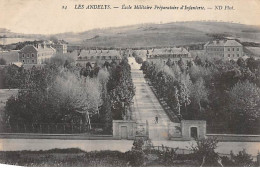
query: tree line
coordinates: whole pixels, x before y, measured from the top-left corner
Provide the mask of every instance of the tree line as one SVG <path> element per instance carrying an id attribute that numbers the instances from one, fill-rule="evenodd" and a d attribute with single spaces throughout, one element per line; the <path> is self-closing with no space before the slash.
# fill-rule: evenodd
<path id="1" fill-rule="evenodd" d="M 89 69 L 90 63 L 87 63 L 85 67 L 75 65 L 73 60 L 69 60 L 57 57 L 41 68 L 33 67 L 30 69 L 19 68 L 13 65 L 8 66 L 4 68 L 4 80 L 6 88 L 19 88 L 18 96 L 9 98 L 6 104 L 4 117 L 6 124 L 25 123 L 69 123 L 86 125 L 86 128 L 91 129 L 93 124 L 101 124 L 104 129 L 110 134 L 112 130 L 112 119 L 119 119 L 130 118 L 127 112 L 135 93 L 130 72 L 130 66 L 125 58 L 118 64 L 115 62 L 110 63 L 106 62 L 99 65 L 97 64 Z"/>
<path id="2" fill-rule="evenodd" d="M 194 61 L 189 61 L 185 62 L 181 60 L 173 62 L 169 59 L 165 64 L 160 62 L 154 63 L 143 62 L 141 69 L 142 69 L 146 77 L 153 85 L 159 97 L 164 99 L 174 112 L 176 114 L 182 119 L 200 119 L 207 120 L 208 125 L 214 132 L 239 133 L 260 133 L 258 129 L 260 113 L 260 61 L 251 57 L 246 60 L 240 58 L 236 61 L 226 61 L 222 59 L 214 59 L 207 57 L 196 57 Z"/>

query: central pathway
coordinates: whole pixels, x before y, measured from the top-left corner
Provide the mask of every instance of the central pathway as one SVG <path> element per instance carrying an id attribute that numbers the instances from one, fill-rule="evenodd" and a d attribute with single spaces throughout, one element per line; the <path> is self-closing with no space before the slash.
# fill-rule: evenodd
<path id="1" fill-rule="evenodd" d="M 149 127 L 149 136 L 152 141 L 166 141 L 168 138 L 168 123 L 170 123 L 171 122 L 158 100 L 147 83 L 144 78 L 144 75 L 140 69 L 140 65 L 137 63 L 133 57 L 129 57 L 128 59 L 131 66 L 131 73 L 134 85 L 136 87 L 136 91 L 134 99 L 134 104 L 132 110 L 134 117 L 137 122 L 141 122 L 146 123 L 144 122 L 148 121 Z M 155 118 L 157 115 L 159 119 L 158 123 L 155 123 Z"/>

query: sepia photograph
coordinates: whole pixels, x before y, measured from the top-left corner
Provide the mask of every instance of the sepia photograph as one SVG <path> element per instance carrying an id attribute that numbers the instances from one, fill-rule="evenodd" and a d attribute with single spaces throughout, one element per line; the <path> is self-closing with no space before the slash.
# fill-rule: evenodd
<path id="1" fill-rule="evenodd" d="M 0 164 L 5 166 L 42 167 L 260 167 L 260 0 L 93 0 L 1 0 L 0 5 Z"/>

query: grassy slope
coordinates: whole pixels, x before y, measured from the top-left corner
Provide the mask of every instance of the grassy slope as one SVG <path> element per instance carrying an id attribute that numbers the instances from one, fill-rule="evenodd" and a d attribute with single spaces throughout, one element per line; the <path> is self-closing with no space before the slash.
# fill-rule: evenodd
<path id="1" fill-rule="evenodd" d="M 207 42 L 213 38 L 208 34 L 225 34 L 231 37 L 239 38 L 244 41 L 260 42 L 260 28 L 246 25 L 230 23 L 210 22 L 175 22 L 177 23 L 159 24 L 149 24 L 130 26 L 121 27 L 115 28 L 97 29 L 76 34 L 74 33 L 59 34 L 58 37 L 64 39 L 73 43 L 82 43 L 88 47 L 148 47 L 181 45 L 197 43 L 202 42 Z"/>

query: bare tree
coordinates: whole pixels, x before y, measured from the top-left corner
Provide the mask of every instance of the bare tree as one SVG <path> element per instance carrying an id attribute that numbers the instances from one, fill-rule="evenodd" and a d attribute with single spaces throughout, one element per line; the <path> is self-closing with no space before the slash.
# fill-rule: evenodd
<path id="1" fill-rule="evenodd" d="M 204 101 L 208 101 L 208 90 L 206 89 L 204 80 L 201 78 L 200 78 L 193 84 L 192 89 L 192 91 L 191 95 L 195 103 L 196 102 L 198 104 L 199 108 L 200 112 L 201 110 L 201 102 Z"/>
<path id="2" fill-rule="evenodd" d="M 57 77 L 56 82 L 54 89 L 54 93 L 58 94 L 56 96 L 61 103 L 66 103 L 68 107 L 70 107 L 78 113 L 82 114 L 83 119 L 83 123 L 86 123 L 91 129 L 90 114 L 97 114 L 98 112 L 98 107 L 102 104 L 101 99 L 100 84 L 98 80 L 99 79 L 94 79 L 86 78 L 86 81 L 81 79 L 77 77 L 72 73 L 68 71 L 64 71 L 62 75 Z"/>

